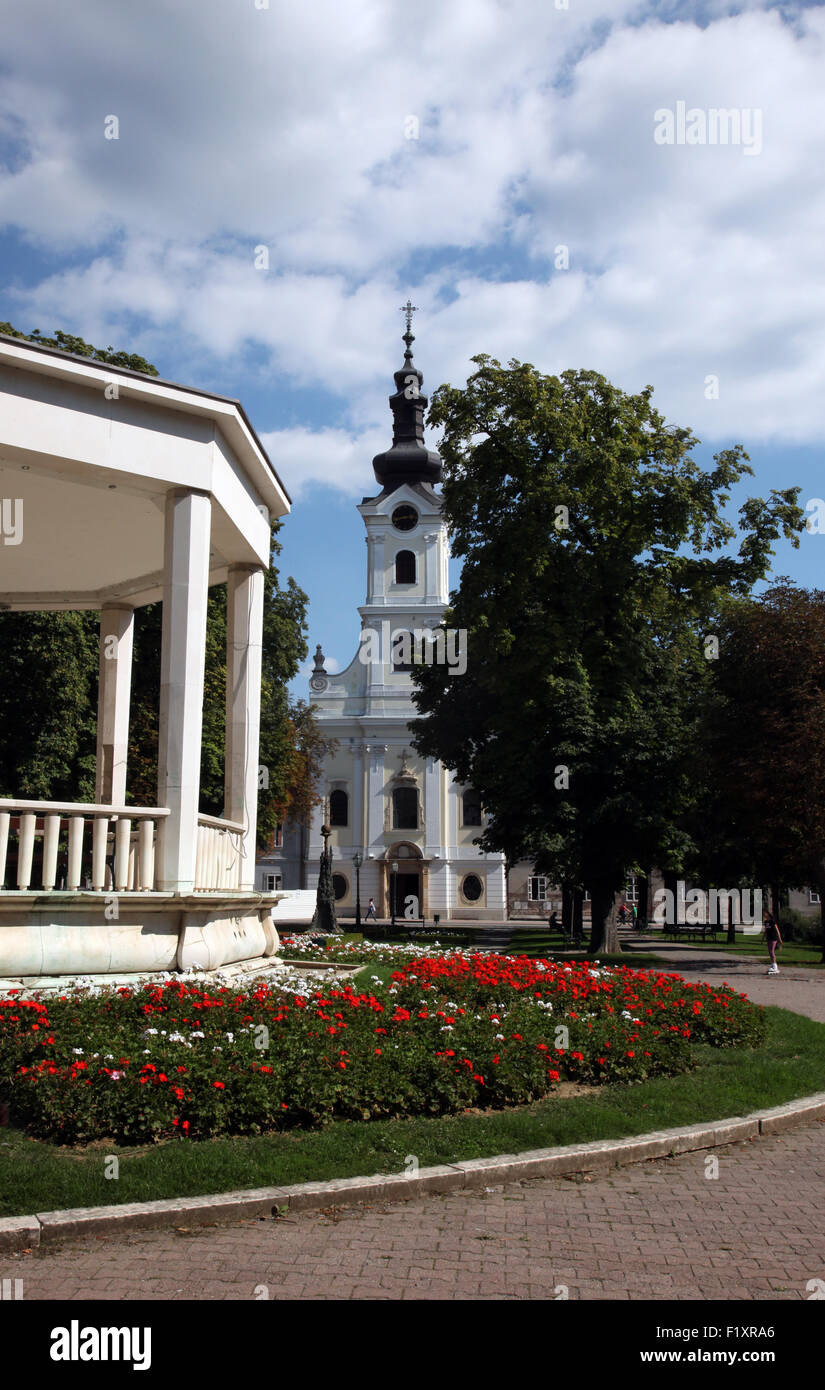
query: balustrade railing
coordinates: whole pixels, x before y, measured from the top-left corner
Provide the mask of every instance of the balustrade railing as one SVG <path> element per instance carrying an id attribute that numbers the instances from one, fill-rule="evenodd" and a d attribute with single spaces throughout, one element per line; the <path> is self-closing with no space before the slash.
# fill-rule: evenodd
<path id="1" fill-rule="evenodd" d="M 195 882 L 195 891 L 238 891 L 240 884 L 242 839 L 245 830 L 242 824 L 199 813 Z"/>
<path id="2" fill-rule="evenodd" d="M 170 814 L 168 809 L 0 799 L 0 891 L 152 891 L 155 886 L 155 854 L 157 823 Z"/>
<path id="3" fill-rule="evenodd" d="M 88 804 L 47 802 L 0 798 L 0 892 L 98 891 L 103 892 L 150 891 L 156 889 L 155 856 L 159 823 L 171 813 L 166 808 L 116 807 Z M 238 891 L 240 884 L 243 825 L 199 813 L 198 818 L 195 892 Z"/>

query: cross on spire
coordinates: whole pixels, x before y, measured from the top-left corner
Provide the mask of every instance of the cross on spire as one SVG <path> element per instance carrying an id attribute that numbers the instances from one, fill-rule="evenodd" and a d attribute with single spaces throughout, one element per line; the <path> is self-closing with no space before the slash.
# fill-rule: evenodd
<path id="1" fill-rule="evenodd" d="M 407 350 L 409 354 L 411 344 L 414 340 L 414 336 L 411 331 L 412 314 L 417 311 L 418 306 L 413 306 L 408 296 L 407 304 L 401 307 L 400 312 L 404 313 L 406 317 L 406 329 L 405 334 L 401 336 L 407 345 Z"/>

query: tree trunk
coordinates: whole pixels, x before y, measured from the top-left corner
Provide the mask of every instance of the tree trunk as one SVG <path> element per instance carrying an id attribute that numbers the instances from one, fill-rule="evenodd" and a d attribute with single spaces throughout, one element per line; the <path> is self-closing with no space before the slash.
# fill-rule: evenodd
<path id="1" fill-rule="evenodd" d="M 781 918 L 781 888 L 777 881 L 773 881 L 770 885 L 770 891 L 771 911 L 778 924 Z"/>
<path id="2" fill-rule="evenodd" d="M 572 940 L 573 922 L 573 891 L 570 883 L 562 883 L 562 930 L 565 940 Z"/>
<path id="3" fill-rule="evenodd" d="M 572 898 L 572 931 L 573 939 L 576 944 L 583 942 L 583 890 L 577 888 L 573 891 Z"/>
<path id="4" fill-rule="evenodd" d="M 589 947 L 589 954 L 619 954 L 618 929 L 615 912 L 615 889 L 614 885 L 598 884 L 591 887 L 591 931 Z"/>
<path id="5" fill-rule="evenodd" d="M 727 914 L 727 926 L 726 941 L 728 945 L 735 946 L 736 942 L 736 922 L 732 904 L 729 898 L 725 898 L 725 910 Z"/>

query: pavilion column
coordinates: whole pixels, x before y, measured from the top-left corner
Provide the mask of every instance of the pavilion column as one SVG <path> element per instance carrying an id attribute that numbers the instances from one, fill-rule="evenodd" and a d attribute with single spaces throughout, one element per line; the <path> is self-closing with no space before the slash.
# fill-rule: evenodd
<path id="1" fill-rule="evenodd" d="M 194 890 L 197 842 L 208 585 L 210 552 L 211 502 L 208 494 L 178 490 L 169 493 L 166 499 L 158 763 L 158 803 L 171 811 L 161 824 L 157 870 L 157 888 L 187 894 Z"/>
<path id="2" fill-rule="evenodd" d="M 241 855 L 240 891 L 253 891 L 255 882 L 256 838 L 259 768 L 259 749 L 264 588 L 264 570 L 259 567 L 238 566 L 230 568 L 227 584 L 227 639 L 225 798 L 225 818 L 244 824 Z"/>
<path id="3" fill-rule="evenodd" d="M 99 804 L 124 806 L 126 798 L 126 781 L 134 620 L 134 609 L 127 604 L 106 603 L 101 610 L 95 801 Z"/>

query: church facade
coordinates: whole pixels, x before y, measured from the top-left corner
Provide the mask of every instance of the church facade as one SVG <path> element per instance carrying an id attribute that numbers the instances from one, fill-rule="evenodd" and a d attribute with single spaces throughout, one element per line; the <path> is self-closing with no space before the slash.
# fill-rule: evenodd
<path id="1" fill-rule="evenodd" d="M 343 918 L 353 915 L 356 901 L 355 855 L 361 855 L 360 893 L 362 916 L 371 897 L 379 917 L 503 920 L 507 914 L 504 860 L 500 854 L 484 854 L 474 842 L 483 829 L 484 813 L 474 789 L 458 784 L 440 762 L 414 753 L 408 725 L 416 716 L 411 672 L 416 658 L 446 662 L 458 681 L 468 658 L 459 633 L 438 631 L 448 599 L 448 539 L 436 486 L 441 476 L 441 459 L 424 445 L 422 375 L 413 363 L 409 305 L 403 366 L 395 373 L 396 392 L 389 398 L 393 417 L 393 446 L 372 461 L 380 490 L 357 507 L 366 531 L 367 566 L 365 603 L 358 609 L 361 622 L 359 648 L 344 671 L 328 673 L 319 647 L 308 693 L 322 730 L 339 745 L 323 767 L 323 796 L 308 830 L 288 826 L 274 849 L 258 863 L 261 888 L 314 888 L 317 884 L 324 820 L 330 825 L 336 904 Z"/>

